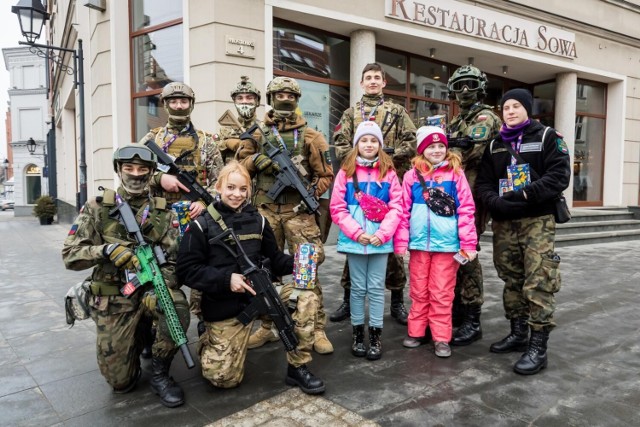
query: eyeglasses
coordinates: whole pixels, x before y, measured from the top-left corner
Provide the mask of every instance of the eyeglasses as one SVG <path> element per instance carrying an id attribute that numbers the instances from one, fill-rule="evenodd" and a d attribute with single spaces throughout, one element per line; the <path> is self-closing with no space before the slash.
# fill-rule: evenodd
<path id="1" fill-rule="evenodd" d="M 480 81 L 473 79 L 463 79 L 455 81 L 451 85 L 451 91 L 456 92 L 462 92 L 466 86 L 468 91 L 474 91 L 480 89 Z"/>
<path id="2" fill-rule="evenodd" d="M 143 161 L 148 162 L 157 163 L 156 155 L 147 148 L 143 146 L 130 145 L 120 148 L 118 152 L 118 161 L 123 162 L 128 160 L 132 160 L 136 157 Z"/>

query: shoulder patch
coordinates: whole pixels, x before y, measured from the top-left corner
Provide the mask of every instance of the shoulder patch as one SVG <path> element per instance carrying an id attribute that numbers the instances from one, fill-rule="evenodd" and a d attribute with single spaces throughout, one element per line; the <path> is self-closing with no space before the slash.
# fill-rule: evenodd
<path id="1" fill-rule="evenodd" d="M 341 127 L 342 127 L 342 123 L 341 122 L 337 124 L 334 130 L 334 132 L 336 132 L 340 131 Z"/>
<path id="2" fill-rule="evenodd" d="M 473 126 L 469 135 L 472 139 L 477 140 L 482 140 L 487 138 L 488 130 L 486 126 L 482 125 L 475 125 L 477 126 Z"/>
<path id="3" fill-rule="evenodd" d="M 485 120 L 489 117 L 487 115 L 483 114 L 477 116 L 476 121 L 480 122 Z"/>
<path id="4" fill-rule="evenodd" d="M 71 228 L 68 233 L 68 236 L 71 236 L 76 234 L 78 227 L 78 225 L 77 224 L 73 224 Z"/>
<path id="5" fill-rule="evenodd" d="M 557 148 L 560 153 L 569 155 L 569 150 L 565 141 L 560 137 L 559 136 L 556 140 Z"/>

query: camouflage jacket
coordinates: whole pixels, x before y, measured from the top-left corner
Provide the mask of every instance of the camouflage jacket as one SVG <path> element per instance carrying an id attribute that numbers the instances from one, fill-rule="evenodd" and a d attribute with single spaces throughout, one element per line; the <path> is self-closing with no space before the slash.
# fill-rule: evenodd
<path id="1" fill-rule="evenodd" d="M 220 171 L 223 166 L 223 158 L 214 135 L 205 131 L 195 130 L 198 137 L 199 157 L 197 160 L 198 164 L 193 165 L 198 171 L 198 183 L 204 187 L 211 194 L 215 194 L 215 185 Z M 183 130 L 166 126 L 164 127 L 154 128 L 138 142 L 143 144 L 150 140 L 154 140 L 158 145 L 162 147 L 162 139 L 166 139 L 170 135 L 185 135 L 179 133 Z M 165 192 L 160 185 L 160 180 L 164 172 L 158 171 L 154 176 L 151 184 L 152 188 L 152 194 L 172 200 L 175 199 L 174 194 Z M 182 153 L 172 152 L 171 147 L 167 151 L 174 159 Z M 185 199 L 184 194 L 180 199 Z"/>
<path id="2" fill-rule="evenodd" d="M 110 260 L 104 256 L 104 249 L 108 244 L 117 243 L 133 248 L 136 242 L 116 220 L 108 218 L 108 212 L 110 208 L 103 203 L 103 197 L 97 197 L 84 205 L 72 226 L 64 242 L 62 252 L 62 258 L 66 268 L 78 271 L 94 267 L 91 278 L 92 282 L 99 282 L 109 284 L 118 285 L 126 282 L 124 271 L 116 268 Z M 119 187 L 118 192 L 131 206 L 136 215 L 136 219 L 139 223 L 148 202 L 149 208 L 149 214 L 147 222 L 154 226 L 144 226 L 144 235 L 150 241 L 162 247 L 166 254 L 167 264 L 162 269 L 163 276 L 169 288 L 175 288 L 177 283 L 175 272 L 175 262 L 177 257 L 179 231 L 173 227 L 173 223 L 176 218 L 175 213 L 168 208 L 160 209 L 163 199 L 136 198 L 128 200 L 125 192 Z"/>
<path id="3" fill-rule="evenodd" d="M 222 155 L 224 163 L 225 164 L 236 157 L 237 152 L 241 145 L 241 141 L 239 138 L 242 133 L 258 122 L 255 117 L 248 121 L 239 120 L 243 128 L 239 129 L 229 126 L 221 126 L 217 134 L 214 134 L 214 138 Z"/>
<path id="4" fill-rule="evenodd" d="M 263 126 L 268 130 L 275 126 L 284 139 L 288 139 L 287 133 L 291 133 L 297 128 L 304 136 L 301 152 L 304 157 L 304 163 L 308 163 L 309 167 L 309 175 L 307 178 L 316 189 L 316 197 L 319 197 L 328 190 L 333 180 L 334 174 L 329 161 L 328 145 L 323 135 L 319 132 L 306 126 L 306 120 L 299 116 L 296 117 L 295 122 L 285 121 L 275 121 L 271 115 L 273 110 L 265 115 Z M 253 155 L 262 150 L 262 147 L 257 147 L 255 143 L 251 140 L 243 140 L 238 153 L 238 159 L 248 170 L 252 176 L 257 176 L 258 184 L 261 178 L 253 162 Z"/>
<path id="5" fill-rule="evenodd" d="M 502 123 L 500 119 L 493 111 L 489 105 L 476 103 L 468 110 L 460 112 L 451 122 L 448 131 L 449 138 L 466 137 L 471 138 L 474 142 L 473 146 L 465 150 L 458 148 L 451 148 L 461 154 L 463 166 L 468 181 L 471 188 L 474 188 L 478 170 L 484 150 L 487 144 L 499 135 L 499 131 Z"/>
<path id="6" fill-rule="evenodd" d="M 395 149 L 392 156 L 399 178 L 410 166 L 410 161 L 416 154 L 416 128 L 410 116 L 404 107 L 389 100 L 385 100 L 380 104 L 383 99 L 382 95 L 374 96 L 365 95 L 356 105 L 345 110 L 339 123 L 335 128 L 333 137 L 337 159 L 342 162 L 353 147 L 353 138 L 357 127 L 363 120 L 367 120 L 371 116 L 381 128 L 383 135 L 386 134 L 384 146 Z M 393 114 L 399 115 L 397 120 L 392 126 Z M 361 116 L 364 110 L 364 117 Z M 387 116 L 387 112 L 392 113 Z"/>

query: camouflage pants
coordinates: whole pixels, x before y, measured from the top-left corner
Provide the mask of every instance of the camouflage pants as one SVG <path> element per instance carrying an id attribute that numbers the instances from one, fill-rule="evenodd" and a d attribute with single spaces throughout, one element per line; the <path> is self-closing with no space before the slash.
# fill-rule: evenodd
<path id="1" fill-rule="evenodd" d="M 202 320 L 201 310 L 201 306 L 202 292 L 198 290 L 194 289 L 190 289 L 189 303 L 189 307 L 192 314 L 200 320 Z"/>
<path id="2" fill-rule="evenodd" d="M 458 270 L 456 280 L 455 295 L 460 297 L 462 305 L 482 305 L 484 301 L 483 292 L 483 277 L 481 265 L 478 258 L 462 266 Z"/>
<path id="3" fill-rule="evenodd" d="M 385 282 L 386 289 L 393 291 L 399 290 L 402 291 L 405 287 L 407 280 L 407 278 L 405 270 L 403 257 L 390 252 L 388 259 Z M 345 261 L 340 285 L 345 289 L 351 289 L 351 283 L 348 262 Z"/>
<path id="4" fill-rule="evenodd" d="M 499 277 L 504 281 L 503 301 L 506 319 L 522 317 L 528 318 L 533 330 L 552 330 L 555 326 L 553 316 L 556 304 L 554 294 L 558 292 L 561 286 L 561 280 L 559 268 L 560 260 L 554 249 L 555 233 L 555 221 L 552 215 L 506 221 L 492 221 L 493 237 L 494 263 Z"/>
<path id="5" fill-rule="evenodd" d="M 315 244 L 318 252 L 318 267 L 323 263 L 325 258 L 323 245 L 321 239 L 321 233 L 313 214 L 303 213 L 297 213 L 293 211 L 295 205 L 291 204 L 263 204 L 258 207 L 259 213 L 263 215 L 268 221 L 274 232 L 278 246 L 282 251 L 284 248 L 285 240 L 288 245 L 288 250 L 290 254 L 294 255 L 297 245 L 303 243 L 311 243 Z M 317 330 L 324 330 L 326 322 L 326 316 L 323 305 L 323 296 L 319 274 L 317 274 L 316 285 L 313 291 L 318 296 L 318 307 L 316 323 Z M 271 328 L 271 322 L 269 321 L 262 325 L 266 328 Z"/>
<path id="6" fill-rule="evenodd" d="M 247 353 L 247 345 L 254 321 L 244 325 L 235 318 L 215 322 L 205 322 L 206 331 L 200 338 L 200 357 L 203 376 L 211 382 L 214 386 L 222 388 L 230 388 L 238 386 L 243 381 L 245 360 Z M 311 354 L 314 338 L 315 320 L 318 302 L 318 298 L 313 292 L 305 291 L 298 296 L 296 310 L 291 314 L 295 324 L 295 333 L 299 340 L 297 352 L 288 352 L 286 355 L 288 363 L 296 367 L 309 363 L 312 359 Z M 293 288 L 292 283 L 284 286 L 280 293 L 281 298 L 286 305 Z"/>
<path id="7" fill-rule="evenodd" d="M 143 289 L 139 289 L 130 299 L 120 296 L 93 296 L 91 316 L 96 324 L 97 334 L 96 348 L 98 365 L 102 374 L 110 385 L 116 389 L 120 389 L 130 384 L 137 374 L 140 368 L 140 356 L 143 346 L 143 331 L 155 319 L 158 325 L 156 336 L 152 349 L 152 354 L 163 359 L 172 358 L 178 350 L 168 331 L 164 315 L 156 310 L 152 311 L 142 302 Z M 190 316 L 185 294 L 180 290 L 171 290 L 177 312 L 184 330 L 188 329 Z"/>

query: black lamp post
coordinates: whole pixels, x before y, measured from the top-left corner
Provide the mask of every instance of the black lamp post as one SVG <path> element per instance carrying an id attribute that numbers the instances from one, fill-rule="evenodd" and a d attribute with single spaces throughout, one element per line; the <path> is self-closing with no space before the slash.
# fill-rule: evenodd
<path id="1" fill-rule="evenodd" d="M 82 40 L 78 39 L 78 50 L 54 46 L 35 44 L 35 42 L 40 36 L 45 21 L 49 19 L 49 15 L 46 11 L 40 0 L 20 0 L 17 5 L 12 6 L 12 10 L 18 17 L 22 33 L 27 41 L 18 43 L 30 46 L 30 51 L 36 55 L 50 59 L 56 63 L 63 72 L 73 73 L 75 86 L 78 90 L 79 106 L 79 139 L 80 151 L 79 174 L 79 197 L 76 206 L 78 210 L 87 202 L 87 182 L 85 138 L 84 95 L 84 81 Z M 63 62 L 65 53 L 72 53 L 74 60 L 74 67 L 66 66 Z M 62 57 L 58 57 L 50 51 L 63 51 Z M 27 146 L 33 141 L 33 152 L 35 152 L 35 141 L 31 138 Z M 46 147 L 45 149 L 45 160 L 46 158 Z"/>

